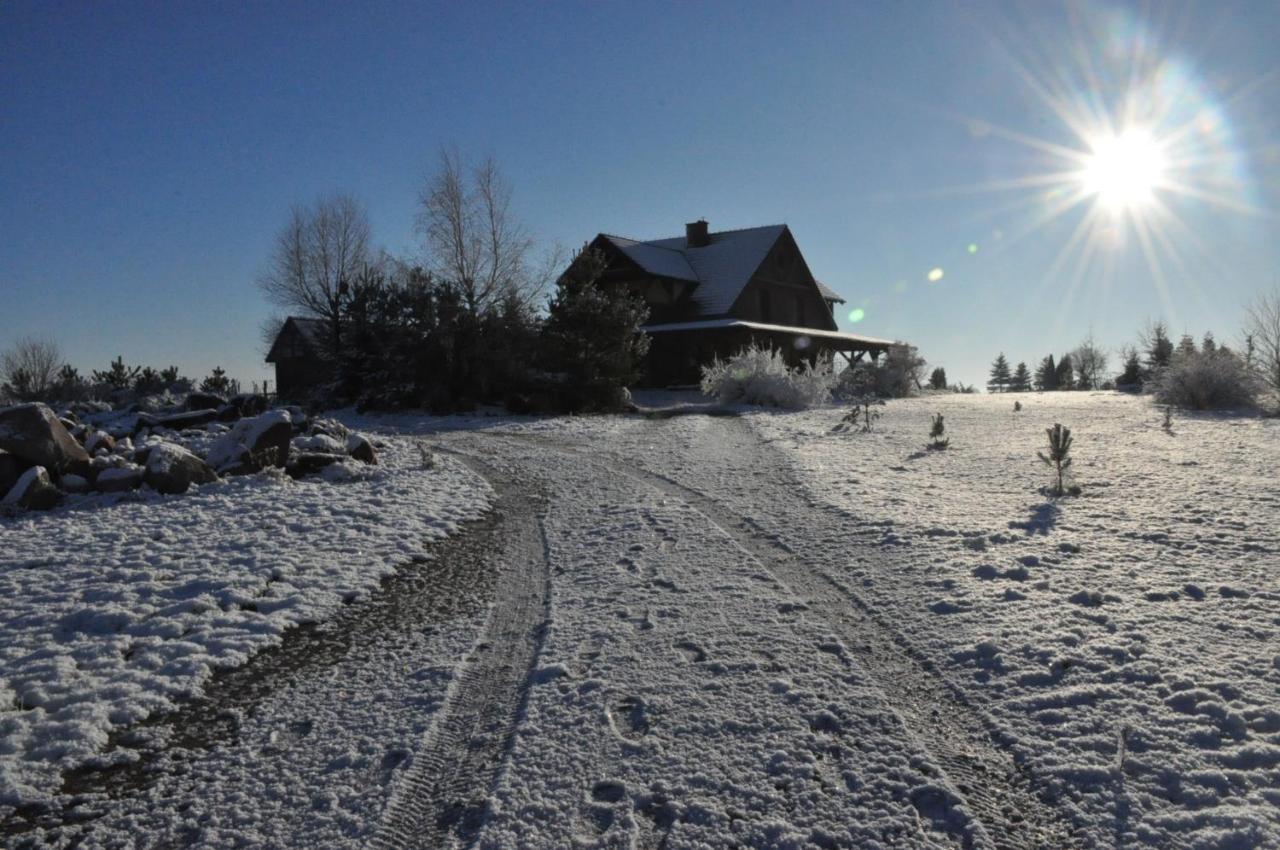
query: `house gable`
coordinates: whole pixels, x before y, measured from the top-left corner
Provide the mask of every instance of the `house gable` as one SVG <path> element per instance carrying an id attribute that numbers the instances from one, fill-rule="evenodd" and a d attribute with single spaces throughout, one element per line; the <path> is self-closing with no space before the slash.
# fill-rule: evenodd
<path id="1" fill-rule="evenodd" d="M 789 229 L 784 226 L 770 250 L 755 270 L 729 310 L 729 317 L 750 321 L 829 331 L 838 330 L 833 313 L 833 301 L 816 281 Z"/>

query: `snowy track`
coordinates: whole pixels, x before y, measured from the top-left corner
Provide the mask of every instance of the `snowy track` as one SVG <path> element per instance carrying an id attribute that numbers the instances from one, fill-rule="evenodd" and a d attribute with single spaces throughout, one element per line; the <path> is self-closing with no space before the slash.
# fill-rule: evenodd
<path id="1" fill-rule="evenodd" d="M 419 756 L 399 783 L 371 846 L 383 850 L 468 846 L 485 814 L 487 797 L 503 761 L 525 696 L 548 615 L 550 588 L 545 542 L 533 498 L 471 457 L 468 462 L 482 469 L 498 492 L 502 549 L 495 601 L 483 631 L 454 680 Z"/>
<path id="2" fill-rule="evenodd" d="M 912 799 L 926 829 L 938 832 L 951 846 L 1030 850 L 1047 847 L 1077 847 L 1057 812 L 1034 795 L 1027 778 L 988 723 L 908 640 L 867 606 L 857 593 L 834 578 L 823 566 L 833 553 L 814 549 L 812 540 L 840 537 L 841 528 L 814 528 L 833 519 L 819 511 L 808 510 L 802 526 L 789 525 L 775 514 L 760 517 L 737 513 L 704 490 L 684 485 L 668 475 L 647 471 L 613 454 L 607 462 L 597 453 L 571 449 L 526 434 L 519 437 L 574 457 L 574 465 L 600 465 L 610 475 L 635 479 L 699 510 L 715 528 L 761 564 L 813 611 L 838 639 L 831 650 L 871 674 L 911 738 L 940 770 L 937 779 L 956 795 L 952 800 L 942 793 Z M 695 453 L 708 460 L 718 456 L 752 468 L 759 485 L 757 504 L 775 506 L 807 501 L 787 471 L 761 450 L 759 439 L 738 421 L 722 419 L 712 445 L 698 446 Z"/>

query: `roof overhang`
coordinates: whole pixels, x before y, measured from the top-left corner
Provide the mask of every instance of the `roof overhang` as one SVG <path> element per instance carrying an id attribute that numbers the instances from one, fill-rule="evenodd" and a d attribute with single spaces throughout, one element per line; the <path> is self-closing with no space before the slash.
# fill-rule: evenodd
<path id="1" fill-rule="evenodd" d="M 851 349 L 883 350 L 894 344 L 894 341 L 841 332 L 802 327 L 777 325 L 728 318 L 720 319 L 647 325 L 642 327 L 643 331 L 650 334 L 657 333 L 725 329 L 737 329 L 795 337 L 804 336 L 838 344 Z"/>

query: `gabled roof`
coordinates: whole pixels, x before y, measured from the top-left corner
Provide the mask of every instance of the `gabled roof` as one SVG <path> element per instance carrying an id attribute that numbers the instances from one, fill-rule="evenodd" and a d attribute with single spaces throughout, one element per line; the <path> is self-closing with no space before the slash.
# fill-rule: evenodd
<path id="1" fill-rule="evenodd" d="M 326 328 L 326 322 L 321 319 L 289 316 L 285 321 L 265 358 L 265 362 L 274 363 L 277 359 L 277 348 L 288 329 L 292 327 L 312 353 L 318 353 L 323 350 Z"/>
<path id="2" fill-rule="evenodd" d="M 646 241 L 640 241 L 602 234 L 612 244 L 643 269 L 651 274 L 697 283 L 690 296 L 703 315 L 719 315 L 727 313 L 779 238 L 786 230 L 786 224 L 709 233 L 710 244 L 702 247 L 686 247 L 686 237 L 682 236 Z"/>
<path id="3" fill-rule="evenodd" d="M 642 330 L 648 333 L 677 332 L 681 331 L 737 328 L 797 336 L 815 337 L 872 349 L 886 349 L 894 343 L 890 340 L 837 331 L 828 331 L 812 328 L 780 325 L 727 318 L 671 323 L 661 323 L 642 326 Z"/>

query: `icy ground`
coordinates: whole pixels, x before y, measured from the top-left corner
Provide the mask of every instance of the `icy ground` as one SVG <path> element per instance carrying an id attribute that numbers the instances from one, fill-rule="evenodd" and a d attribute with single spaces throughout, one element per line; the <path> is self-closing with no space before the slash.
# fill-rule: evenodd
<path id="1" fill-rule="evenodd" d="M 175 498 L 143 493 L 73 498 L 67 508 L 0 521 L 0 596 L 5 600 L 0 625 L 0 808 L 49 802 L 60 786 L 59 771 L 85 763 L 99 754 L 111 730 L 173 707 L 174 699 L 198 693 L 214 669 L 240 665 L 298 623 L 324 621 L 345 603 L 357 602 L 399 565 L 422 556 L 429 545 L 487 510 L 489 486 L 454 460 L 443 459 L 434 470 L 421 469 L 420 453 L 408 440 L 388 443 L 381 466 L 341 465 L 329 471 L 331 479 L 292 480 L 280 472 L 230 479 Z"/>
<path id="2" fill-rule="evenodd" d="M 162 747 L 139 786 L 89 790 L 68 816 L 13 833 L 4 846 L 52 846 L 794 848 L 1086 847 L 1263 848 L 1280 846 L 1280 558 L 1280 422 L 1228 417 L 1177 418 L 1169 435 L 1147 401 L 1112 395 L 1026 395 L 1019 414 L 1008 397 L 946 396 L 890 403 L 872 434 L 830 434 L 840 409 L 793 414 L 754 411 L 737 418 L 389 418 L 358 423 L 388 434 L 426 434 L 460 477 L 463 458 L 497 486 L 492 526 L 464 534 L 414 569 L 435 581 L 416 604 L 385 617 L 386 592 L 343 607 L 327 628 L 350 639 L 316 651 L 301 639 L 296 668 L 260 654 L 242 665 L 248 683 L 270 682 L 263 695 L 210 697 L 232 715 L 232 732 L 217 740 Z M 1034 452 L 1055 420 L 1075 429 L 1079 496 L 1050 499 Z M 944 412 L 951 449 L 926 453 L 929 413 Z M 385 495 L 407 528 L 422 497 Z M 488 604 L 439 607 L 458 583 Z M 487 536 L 497 544 L 456 559 L 449 554 Z M 249 555 L 265 562 L 281 543 L 261 539 Z M 1 756 L 27 772 L 42 764 Z M 106 692 L 84 701 L 89 709 L 109 702 Z"/>

